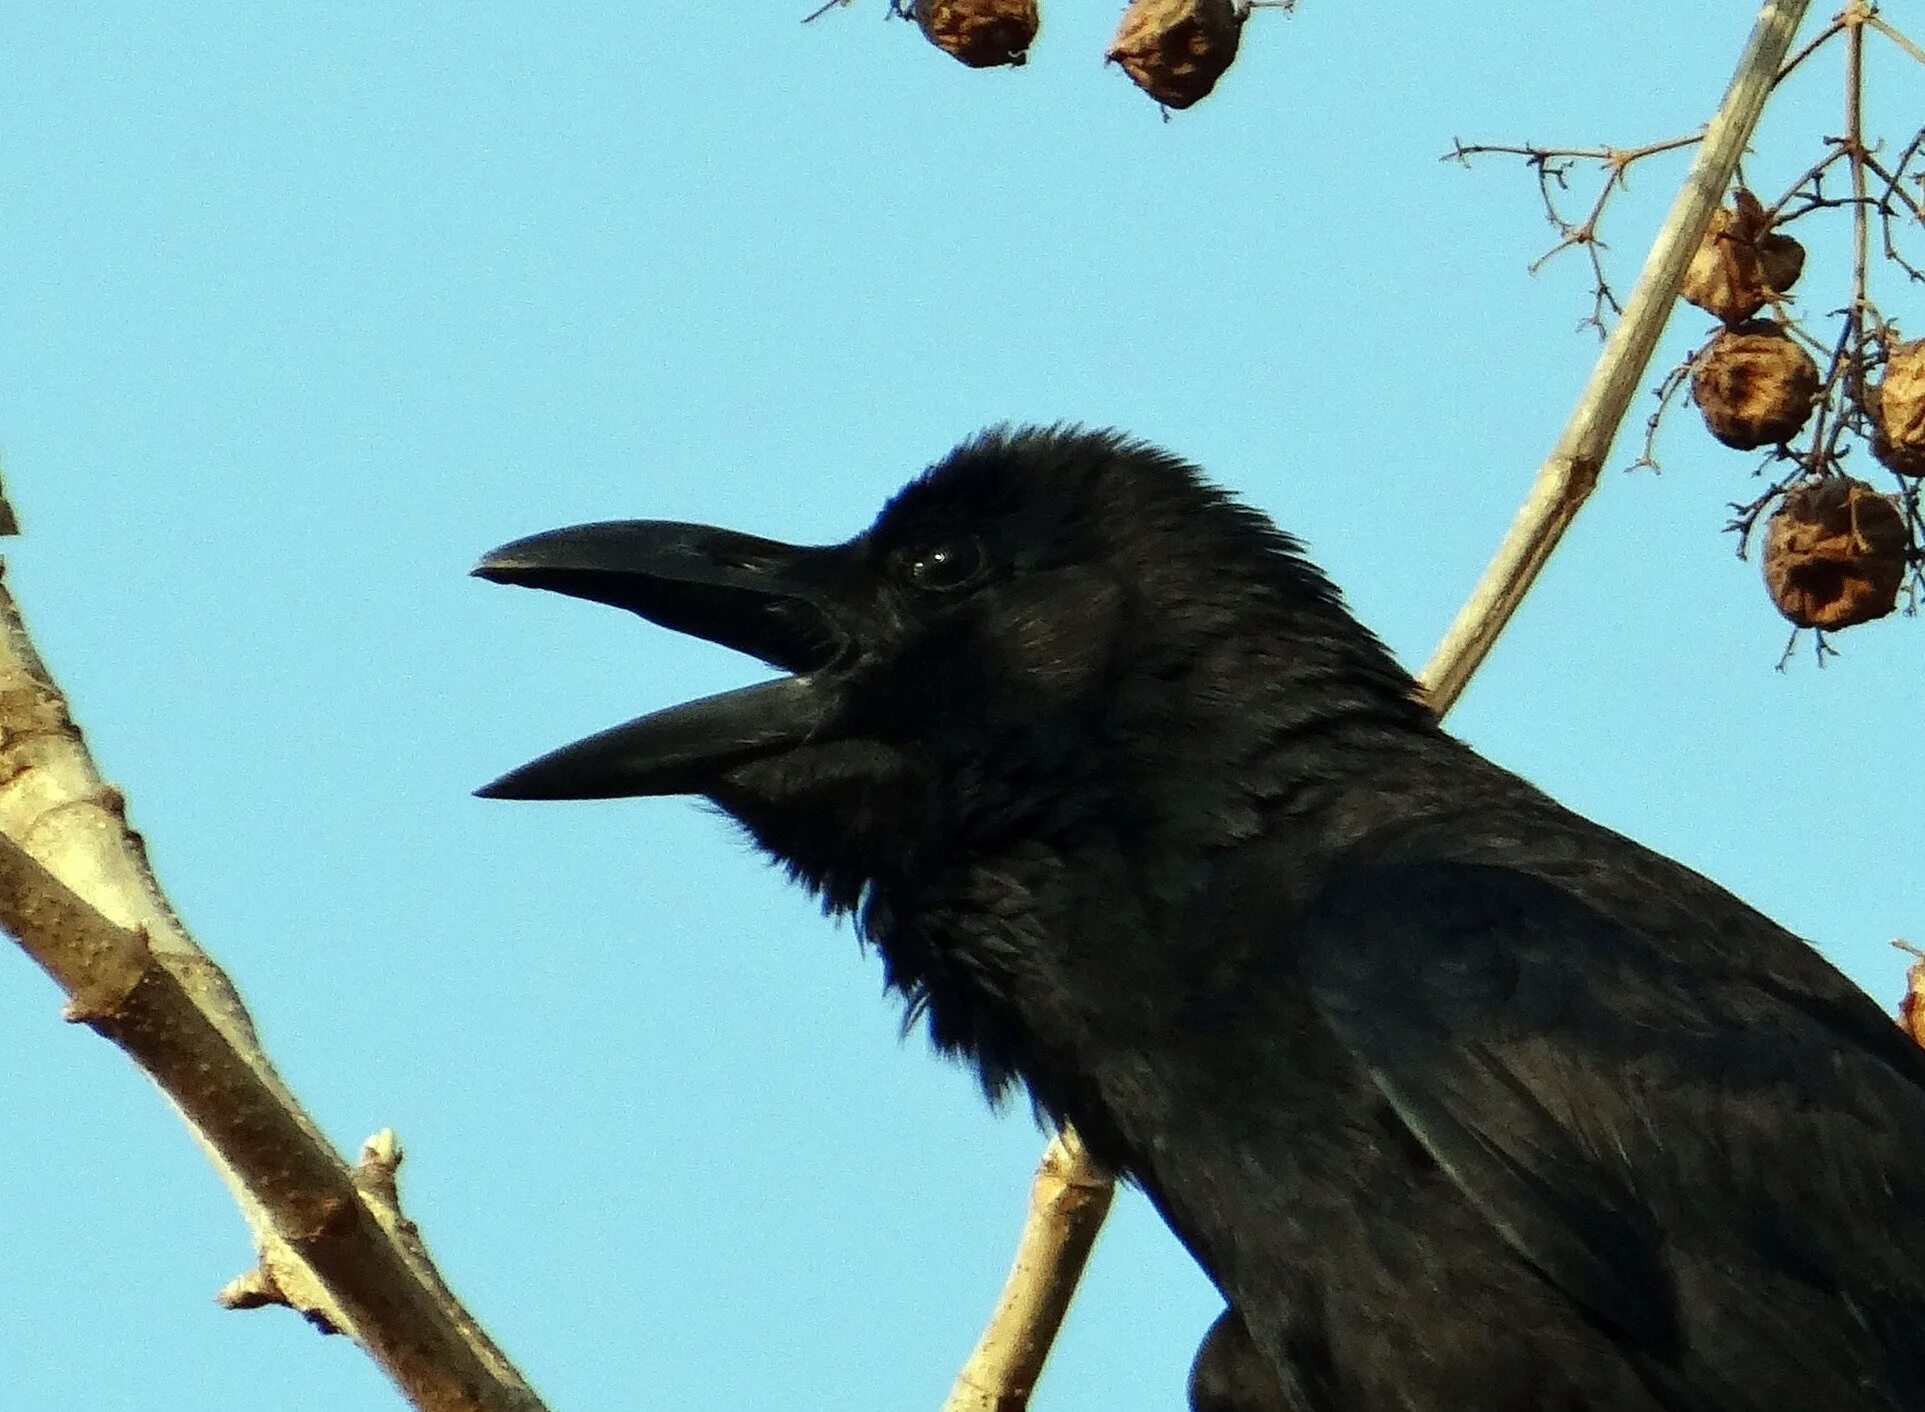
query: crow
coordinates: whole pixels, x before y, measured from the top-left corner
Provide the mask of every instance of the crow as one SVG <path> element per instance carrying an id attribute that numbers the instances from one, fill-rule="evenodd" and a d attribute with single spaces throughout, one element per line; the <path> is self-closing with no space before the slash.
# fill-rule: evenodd
<path id="1" fill-rule="evenodd" d="M 1020 1084 L 1049 1122 L 1073 1124 L 1100 1162 L 1141 1188 L 1226 1297 L 1190 1381 L 1198 1412 L 1915 1412 L 1925 1408 L 1925 1052 L 1812 948 L 1695 872 L 1574 813 L 1446 734 L 1407 676 L 1292 539 L 1173 456 L 1116 432 L 1060 427 L 991 430 L 968 440 L 891 499 L 871 528 L 840 545 L 805 548 L 689 524 L 625 520 L 537 534 L 487 554 L 478 576 L 596 600 L 760 658 L 782 676 L 644 716 L 541 758 L 479 791 L 514 800 L 697 794 L 724 809 L 833 914 L 850 914 L 935 1048 L 970 1063 L 992 1099 Z"/>

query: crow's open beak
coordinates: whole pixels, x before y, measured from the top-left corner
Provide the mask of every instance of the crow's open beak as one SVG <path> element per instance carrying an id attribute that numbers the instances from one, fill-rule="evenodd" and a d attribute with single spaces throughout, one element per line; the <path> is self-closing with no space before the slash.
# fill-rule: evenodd
<path id="1" fill-rule="evenodd" d="M 629 609 L 656 623 L 751 654 L 794 674 L 655 712 L 559 749 L 478 789 L 483 798 L 576 799 L 698 793 L 730 767 L 814 740 L 833 722 L 838 693 L 816 675 L 842 651 L 842 638 L 822 606 L 833 583 L 836 551 L 796 547 L 702 526 L 652 520 L 583 525 L 521 539 L 488 553 L 472 573 L 494 582 L 541 588 Z"/>

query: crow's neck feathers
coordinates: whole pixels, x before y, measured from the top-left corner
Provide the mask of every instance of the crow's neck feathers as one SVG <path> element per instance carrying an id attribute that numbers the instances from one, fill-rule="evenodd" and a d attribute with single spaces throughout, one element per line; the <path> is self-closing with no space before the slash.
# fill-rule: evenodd
<path id="1" fill-rule="evenodd" d="M 974 593 L 941 604 L 869 687 L 878 735 L 901 733 L 885 747 L 853 741 L 745 770 L 714 796 L 832 912 L 860 911 L 860 926 L 940 1048 L 971 1056 L 993 1094 L 1018 1071 L 1035 1076 L 1023 1054 L 1052 1041 L 1032 1024 L 1057 984 L 1095 857 L 1121 862 L 1099 885 L 1149 913 L 1178 908 L 1212 852 L 1252 837 L 1276 811 L 1315 813 L 1328 782 L 1328 735 L 1364 740 L 1436 732 L 1409 679 L 1289 537 L 1168 455 L 1112 434 L 1053 431 L 985 434 L 898 494 L 857 547 L 879 564 L 966 536 L 981 542 L 995 575 Z M 1053 1110 L 1074 1096 L 1037 1094 Z"/>

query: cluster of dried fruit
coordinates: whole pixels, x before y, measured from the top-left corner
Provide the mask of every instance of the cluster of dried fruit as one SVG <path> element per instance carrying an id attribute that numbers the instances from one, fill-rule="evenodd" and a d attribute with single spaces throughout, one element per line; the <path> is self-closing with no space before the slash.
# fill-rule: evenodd
<path id="1" fill-rule="evenodd" d="M 1691 394 L 1711 435 L 1736 450 L 1784 447 L 1804 429 L 1835 384 L 1845 401 L 1838 416 L 1863 428 L 1875 459 L 1901 477 L 1925 478 L 1925 340 L 1904 343 L 1885 338 L 1883 376 L 1874 385 L 1862 363 L 1848 364 L 1828 381 L 1787 322 L 1757 316 L 1768 305 L 1780 305 L 1804 268 L 1805 250 L 1795 239 L 1771 228 L 1771 215 L 1751 193 L 1740 188 L 1731 207 L 1718 211 L 1690 265 L 1682 290 L 1684 299 L 1714 315 L 1723 325 L 1689 362 Z M 1905 500 L 1836 471 L 1834 454 L 1813 452 L 1785 484 L 1764 531 L 1763 569 L 1768 592 L 1781 613 L 1799 627 L 1834 629 L 1860 624 L 1892 613 L 1915 551 Z"/>
<path id="2" fill-rule="evenodd" d="M 1718 210 L 1690 264 L 1681 290 L 1684 299 L 1714 315 L 1725 325 L 1692 360 L 1691 391 L 1712 436 L 1735 449 L 1750 450 L 1787 441 L 1801 430 L 1810 416 L 1821 383 L 1816 363 L 1779 322 L 1755 317 L 1768 303 L 1779 303 L 1795 283 L 1804 266 L 1805 250 L 1794 238 L 1770 230 L 1768 213 L 1749 191 L 1739 189 L 1732 207 Z"/>
<path id="3" fill-rule="evenodd" d="M 1880 267 L 1914 293 L 1925 284 L 1925 264 L 1909 248 L 1925 231 L 1925 126 L 1885 138 L 1866 130 L 1867 45 L 1888 43 L 1909 62 L 1925 63 L 1925 50 L 1886 19 L 1877 3 L 1847 4 L 1778 69 L 1772 88 L 1827 47 L 1843 63 L 1844 101 L 1841 126 L 1822 139 L 1816 159 L 1789 162 L 1800 173 L 1775 201 L 1762 201 L 1740 185 L 1728 207 L 1715 212 L 1681 282 L 1681 297 L 1715 317 L 1717 328 L 1660 386 L 1637 465 L 1657 468 L 1656 437 L 1675 396 L 1687 385 L 1710 434 L 1728 447 L 1762 453 L 1763 494 L 1732 507 L 1741 556 L 1761 530 L 1766 585 L 1780 611 L 1801 628 L 1831 629 L 1862 623 L 1892 613 L 1908 583 L 1925 600 L 1925 339 L 1906 342 L 1871 297 L 1869 274 Z M 1604 336 L 1624 307 L 1613 292 L 1601 254 L 1603 216 L 1633 164 L 1698 147 L 1711 135 L 1709 128 L 1638 145 L 1453 144 L 1456 160 L 1499 154 L 1526 160 L 1557 241 L 1530 269 L 1566 251 L 1583 250 L 1593 273 L 1593 311 L 1582 323 Z M 1806 265 L 1806 250 L 1789 232 L 1823 212 L 1850 223 L 1850 279 L 1843 299 L 1826 292 L 1822 306 L 1837 322 L 1835 337 L 1817 338 L 1789 297 Z M 1595 162 L 1599 180 L 1587 211 L 1570 203 L 1571 173 Z M 1917 118 L 1916 102 L 1897 109 L 1908 124 Z M 1874 489 L 1881 469 L 1892 478 Z"/>
<path id="4" fill-rule="evenodd" d="M 1244 0 L 1131 0 L 1105 58 L 1118 64 L 1137 86 L 1167 108 L 1185 109 L 1209 94 L 1236 57 L 1243 25 L 1252 7 Z M 902 6 L 933 44 L 970 67 L 1021 65 L 1040 28 L 1037 0 L 915 0 L 912 6 Z"/>
<path id="5" fill-rule="evenodd" d="M 1860 624 L 1892 613 L 1915 551 L 1906 506 L 1912 495 L 1883 495 L 1864 482 L 1836 472 L 1792 482 L 1769 519 L 1765 533 L 1764 577 L 1772 599 L 1784 616 L 1800 627 L 1834 629 Z M 1869 425 L 1872 455 L 1888 469 L 1905 478 L 1925 477 L 1925 340 L 1888 344 L 1882 378 L 1874 384 L 1861 383 L 1857 409 Z M 1818 388 L 1814 369 L 1808 401 Z"/>

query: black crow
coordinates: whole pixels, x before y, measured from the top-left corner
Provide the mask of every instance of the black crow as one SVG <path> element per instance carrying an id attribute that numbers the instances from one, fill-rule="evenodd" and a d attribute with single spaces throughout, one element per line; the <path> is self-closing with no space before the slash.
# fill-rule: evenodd
<path id="1" fill-rule="evenodd" d="M 938 1048 L 970 1062 L 993 1097 L 1019 1082 L 1053 1121 L 1073 1123 L 1099 1159 L 1143 1189 L 1227 1298 L 1191 1381 L 1197 1407 L 1324 1412 L 1888 1412 L 1925 1409 L 1925 1054 L 1811 947 L 1692 871 L 1578 816 L 1445 734 L 1400 668 L 1290 538 L 1171 456 L 1115 433 L 1056 428 L 990 432 L 968 441 L 896 496 L 869 530 L 836 547 L 802 548 L 686 524 L 620 521 L 536 535 L 488 554 L 478 575 L 601 601 L 762 658 L 785 676 L 649 715 L 543 757 L 480 791 L 522 800 L 696 793 L 723 807 L 833 913 L 850 913 Z"/>

